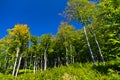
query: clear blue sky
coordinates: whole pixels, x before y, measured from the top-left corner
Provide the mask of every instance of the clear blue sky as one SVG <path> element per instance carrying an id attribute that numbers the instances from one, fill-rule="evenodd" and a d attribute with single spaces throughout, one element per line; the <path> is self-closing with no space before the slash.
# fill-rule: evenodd
<path id="1" fill-rule="evenodd" d="M 32 35 L 36 35 L 39 36 L 46 33 L 50 33 L 55 34 L 57 31 L 61 21 L 64 21 L 64 18 L 58 15 L 60 13 L 65 9 L 66 4 L 68 0 L 0 0 L 0 38 L 4 37 L 7 33 L 7 29 L 9 28 L 13 28 L 15 24 L 27 24 L 30 28 Z M 76 28 L 80 28 L 80 25 L 77 23 L 73 22 L 76 27 Z"/>

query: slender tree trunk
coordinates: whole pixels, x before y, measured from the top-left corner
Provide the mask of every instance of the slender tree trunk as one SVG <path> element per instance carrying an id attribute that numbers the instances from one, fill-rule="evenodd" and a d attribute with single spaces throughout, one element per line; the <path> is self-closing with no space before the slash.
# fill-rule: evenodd
<path id="1" fill-rule="evenodd" d="M 102 60 L 104 64 L 105 62 L 103 56 L 101 52 L 101 49 L 97 39 L 96 35 L 92 29 L 91 31 L 93 35 L 98 48 L 100 56 L 101 56 L 101 60 Z"/>
<path id="2" fill-rule="evenodd" d="M 68 50 L 66 46 L 66 64 L 68 67 Z"/>
<path id="3" fill-rule="evenodd" d="M 17 68 L 17 70 L 15 76 L 17 77 L 20 66 L 22 58 L 23 53 L 20 54 L 19 62 Z"/>
<path id="4" fill-rule="evenodd" d="M 34 65 L 34 75 L 36 71 L 36 52 L 35 54 Z"/>
<path id="5" fill-rule="evenodd" d="M 30 63 L 29 68 L 30 70 L 32 59 L 32 52 L 30 58 Z"/>
<path id="6" fill-rule="evenodd" d="M 72 62 L 72 58 L 73 56 L 72 53 L 73 55 L 72 50 L 72 46 L 70 41 L 70 49 L 71 59 L 71 64 Z"/>
<path id="7" fill-rule="evenodd" d="M 49 43 L 48 43 L 44 52 L 44 70 L 48 69 L 47 68 L 47 52 Z"/>
<path id="8" fill-rule="evenodd" d="M 84 28 L 84 31 L 86 39 L 87 44 L 91 55 L 91 57 L 93 61 L 94 65 L 96 65 L 96 64 L 93 54 L 90 44 L 88 38 L 86 31 L 85 25 L 83 28 Z"/>
<path id="9" fill-rule="evenodd" d="M 42 53 L 41 56 L 41 70 L 42 72 L 42 68 L 43 60 L 42 62 L 43 57 L 42 59 Z"/>
<path id="10" fill-rule="evenodd" d="M 74 57 L 73 55 L 72 62 L 74 65 Z"/>
<path id="11" fill-rule="evenodd" d="M 73 58 L 71 53 L 71 64 L 72 62 L 72 58 Z"/>
<path id="12" fill-rule="evenodd" d="M 34 60 L 34 75 L 36 71 L 36 60 Z"/>
<path id="13" fill-rule="evenodd" d="M 12 76 L 16 75 L 15 74 L 15 69 L 16 69 L 18 56 L 20 50 L 19 47 L 16 53 L 16 57 L 13 69 Z"/>
<path id="14" fill-rule="evenodd" d="M 27 57 L 26 55 L 24 66 L 25 73 L 26 73 L 27 61 Z"/>
<path id="15" fill-rule="evenodd" d="M 60 58 L 60 56 L 58 56 L 58 67 L 59 67 L 61 63 Z"/>
<path id="16" fill-rule="evenodd" d="M 46 70 L 47 66 L 47 58 L 46 53 L 47 55 L 47 49 L 45 49 L 44 56 L 44 70 Z"/>
<path id="17" fill-rule="evenodd" d="M 35 64 L 35 71 L 39 70 L 38 69 L 38 59 L 36 59 Z"/>
<path id="18" fill-rule="evenodd" d="M 57 62 L 55 58 L 54 61 L 54 67 L 56 67 Z"/>

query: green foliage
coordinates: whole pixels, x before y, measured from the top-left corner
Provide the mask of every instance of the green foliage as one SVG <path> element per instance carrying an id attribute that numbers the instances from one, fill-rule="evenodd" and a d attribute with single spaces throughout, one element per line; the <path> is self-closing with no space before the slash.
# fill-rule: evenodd
<path id="1" fill-rule="evenodd" d="M 114 70 L 115 69 L 109 68 L 106 73 L 107 74 L 101 73 L 96 69 L 98 68 L 94 68 L 93 70 L 93 64 L 91 63 L 86 63 L 84 64 L 80 63 L 76 63 L 74 64 L 70 64 L 70 66 L 61 66 L 58 68 L 47 69 L 46 71 L 39 71 L 35 74 L 31 73 L 31 71 L 27 70 L 27 73 L 23 74 L 20 73 L 25 72 L 21 70 L 19 71 L 20 75 L 17 78 L 17 80 L 24 80 L 22 79 L 27 80 L 111 80 L 116 79 L 114 80 L 119 80 L 120 75 Z M 1 80 L 8 79 L 10 80 L 15 79 L 15 78 L 9 75 L 6 75 L 0 74 Z M 97 66 L 96 67 L 100 66 L 104 66 L 104 68 L 106 67 L 102 64 L 100 64 Z"/>
<path id="2" fill-rule="evenodd" d="M 96 3 L 90 2 L 87 0 L 69 0 L 68 3 L 68 9 L 66 11 L 67 14 L 73 16 L 74 19 L 80 22 L 84 25 L 91 23 L 93 20 L 94 15 L 96 14 L 96 9 L 95 4 Z"/>
<path id="3" fill-rule="evenodd" d="M 0 78 L 2 80 L 12 80 L 16 78 L 10 75 L 12 72 L 13 67 L 15 58 L 18 58 L 20 54 L 23 53 L 23 57 L 21 61 L 19 74 L 17 78 L 17 80 L 50 80 L 119 80 L 120 76 L 120 22 L 120 0 L 101 0 L 100 3 L 96 4 L 94 2 L 87 0 L 69 0 L 67 5 L 67 9 L 66 11 L 68 18 L 73 18 L 70 20 L 76 20 L 82 23 L 83 26 L 86 26 L 86 30 L 90 45 L 93 52 L 93 55 L 97 64 L 96 67 L 92 65 L 88 47 L 87 46 L 83 29 L 77 30 L 75 30 L 74 26 L 70 25 L 66 22 L 62 22 L 58 30 L 57 34 L 53 36 L 52 34 L 43 34 L 40 38 L 37 36 L 32 36 L 27 25 L 19 24 L 15 25 L 15 27 L 11 29 L 8 30 L 8 35 L 1 39 L 0 40 L 0 73 L 1 71 Z M 93 31 L 96 36 L 96 39 L 100 45 L 101 51 L 105 60 L 106 64 L 101 63 L 100 55 L 98 49 L 93 33 Z M 45 60 L 48 68 L 46 71 L 40 71 L 40 69 L 43 70 Z M 68 66 L 64 66 L 67 61 L 70 65 Z M 34 73 L 33 75 L 33 67 L 36 71 L 35 75 Z M 18 57 L 16 55 L 17 51 L 19 51 L 18 56 Z M 70 63 L 75 63 L 76 64 L 72 64 Z M 20 47 L 20 52 L 19 50 Z M 54 66 L 55 68 L 52 67 Z M 9 75 L 4 75 L 7 74 Z"/>

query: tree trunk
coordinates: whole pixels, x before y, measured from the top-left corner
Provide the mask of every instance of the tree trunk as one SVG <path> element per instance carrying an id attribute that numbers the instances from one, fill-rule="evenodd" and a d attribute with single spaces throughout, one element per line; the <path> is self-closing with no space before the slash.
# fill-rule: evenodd
<path id="1" fill-rule="evenodd" d="M 72 55 L 73 57 L 72 53 L 73 55 L 72 50 L 72 46 L 70 41 L 70 49 L 71 61 L 72 64 Z"/>
<path id="2" fill-rule="evenodd" d="M 25 73 L 26 73 L 27 61 L 27 57 L 26 55 L 24 66 Z"/>
<path id="3" fill-rule="evenodd" d="M 47 66 L 47 58 L 46 53 L 47 55 L 47 48 L 44 53 L 44 70 L 46 70 Z"/>
<path id="4" fill-rule="evenodd" d="M 60 58 L 60 56 L 58 56 L 58 67 L 59 67 L 61 63 Z"/>
<path id="5" fill-rule="evenodd" d="M 36 67 L 35 69 L 37 72 L 38 68 L 38 59 L 36 59 L 36 65 L 35 63 Z"/>
<path id="6" fill-rule="evenodd" d="M 17 52 L 16 53 L 16 57 L 13 69 L 12 76 L 16 75 L 15 74 L 15 70 L 17 65 L 17 60 L 20 49 L 18 48 Z"/>
<path id="7" fill-rule="evenodd" d="M 56 67 L 57 62 L 55 58 L 54 61 L 54 67 Z"/>
<path id="8" fill-rule="evenodd" d="M 74 55 L 72 58 L 72 62 L 74 65 Z"/>
<path id="9" fill-rule="evenodd" d="M 91 55 L 91 57 L 93 61 L 94 65 L 96 65 L 96 64 L 93 54 L 90 44 L 88 38 L 86 31 L 85 25 L 83 28 L 84 28 L 84 31 L 86 39 L 87 44 Z"/>
<path id="10" fill-rule="evenodd" d="M 34 75 L 36 71 L 36 52 L 35 54 L 34 65 Z"/>
<path id="11" fill-rule="evenodd" d="M 71 64 L 72 62 L 72 58 L 73 58 L 71 53 Z"/>
<path id="12" fill-rule="evenodd" d="M 19 62 L 17 68 L 16 75 L 15 76 L 17 77 L 20 66 L 22 58 L 23 53 L 20 54 Z"/>
<path id="13" fill-rule="evenodd" d="M 66 64 L 68 67 L 68 50 L 66 46 Z"/>
<path id="14" fill-rule="evenodd" d="M 98 48 L 101 58 L 101 59 L 103 62 L 104 64 L 105 62 L 103 56 L 101 52 L 101 49 L 97 39 L 96 35 L 92 29 L 91 31 L 93 35 Z"/>
<path id="15" fill-rule="evenodd" d="M 34 60 L 34 75 L 36 71 L 36 60 Z"/>
<path id="16" fill-rule="evenodd" d="M 43 57 L 42 59 L 42 53 L 41 56 L 41 72 L 42 70 L 42 66 L 43 60 L 42 62 Z"/>
<path id="17" fill-rule="evenodd" d="M 30 61 L 29 70 L 31 67 L 32 57 L 32 53 L 31 52 Z"/>

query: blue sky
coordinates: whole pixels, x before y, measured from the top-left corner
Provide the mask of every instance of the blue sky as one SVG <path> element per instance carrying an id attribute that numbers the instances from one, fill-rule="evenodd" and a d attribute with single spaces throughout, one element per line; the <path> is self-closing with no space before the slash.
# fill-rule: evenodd
<path id="1" fill-rule="evenodd" d="M 61 21 L 64 21 L 64 18 L 58 15 L 60 13 L 65 9 L 66 4 L 68 0 L 0 0 L 0 38 L 4 37 L 7 33 L 7 29 L 12 28 L 13 28 L 15 24 L 27 24 L 30 28 L 32 35 L 40 36 L 41 35 L 46 33 L 50 33 L 55 34 L 57 31 Z M 72 23 L 77 27 L 75 28 L 80 28 L 80 25 L 78 23 L 74 22 Z"/>

